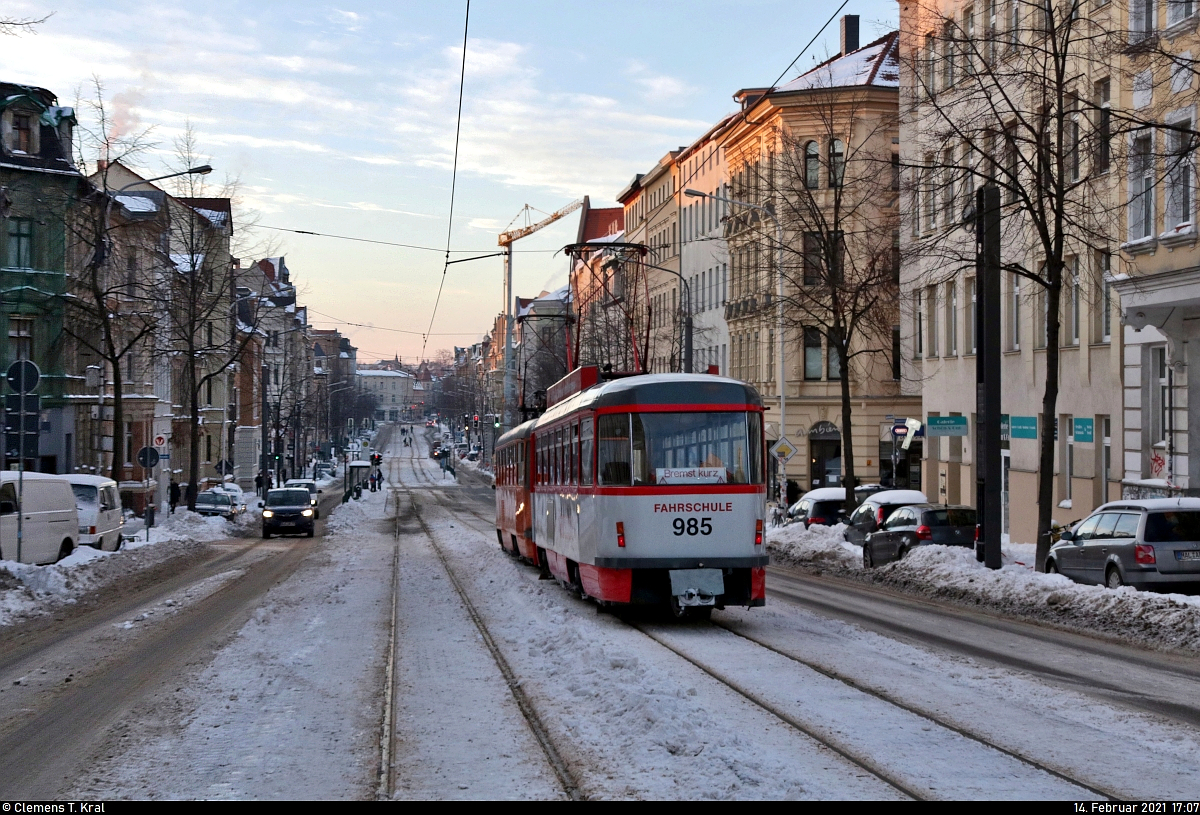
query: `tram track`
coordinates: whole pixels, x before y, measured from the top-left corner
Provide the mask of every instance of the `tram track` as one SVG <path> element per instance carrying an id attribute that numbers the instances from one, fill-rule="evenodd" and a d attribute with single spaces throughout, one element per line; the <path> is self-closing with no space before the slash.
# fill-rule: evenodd
<path id="1" fill-rule="evenodd" d="M 420 525 L 424 536 L 505 683 L 530 733 L 543 754 L 566 798 L 573 801 L 584 800 L 580 787 L 570 766 L 558 749 L 549 731 L 485 622 L 450 563 L 423 515 L 413 485 L 404 484 L 401 456 L 393 455 L 384 458 L 388 463 L 387 487 L 394 509 L 394 535 L 396 542 L 393 568 L 392 613 L 389 649 L 385 674 L 387 683 L 383 731 L 381 738 L 380 798 L 389 798 L 395 793 L 395 780 L 391 758 L 396 755 L 396 698 L 395 694 L 399 579 L 400 493 L 407 495 L 411 517 Z M 431 487 L 439 486 L 418 462 L 417 444 L 411 444 L 409 458 L 410 469 Z M 434 494 L 439 506 L 447 508 Z"/>
<path id="2" fill-rule="evenodd" d="M 1106 800 L 1117 801 L 1127 796 L 1060 768 L 1049 765 L 1025 753 L 1000 744 L 990 738 L 889 693 L 873 688 L 852 676 L 833 671 L 815 662 L 804 659 L 716 620 L 711 626 L 837 682 L 856 693 L 863 694 L 922 720 L 930 726 L 966 739 L 1015 761 L 1038 773 L 1042 773 Z M 646 624 L 625 618 L 626 624 L 657 644 L 671 652 L 754 705 L 906 796 L 918 800 L 927 800 L 932 797 L 882 762 L 806 723 L 766 699 L 752 688 L 724 674 L 721 667 L 697 658 L 658 635 Z M 494 520 L 463 502 L 452 503 L 447 496 L 435 493 L 435 500 L 446 509 L 454 512 L 464 525 L 490 538 Z"/>

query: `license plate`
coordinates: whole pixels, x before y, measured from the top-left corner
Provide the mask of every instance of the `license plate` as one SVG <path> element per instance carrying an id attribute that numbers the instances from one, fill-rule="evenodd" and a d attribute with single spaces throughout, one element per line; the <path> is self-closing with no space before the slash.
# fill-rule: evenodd
<path id="1" fill-rule="evenodd" d="M 295 522 L 283 522 L 282 521 L 281 526 L 287 527 L 296 526 Z"/>
<path id="2" fill-rule="evenodd" d="M 1176 551 L 1175 554 L 1177 560 L 1182 561 L 1200 561 L 1200 550 L 1187 550 L 1185 551 Z"/>

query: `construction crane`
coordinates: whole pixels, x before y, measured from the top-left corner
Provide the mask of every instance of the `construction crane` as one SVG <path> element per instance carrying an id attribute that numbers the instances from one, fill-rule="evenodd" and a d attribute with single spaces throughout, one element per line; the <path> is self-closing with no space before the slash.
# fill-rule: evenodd
<path id="1" fill-rule="evenodd" d="M 517 240 L 532 234 L 554 223 L 572 212 L 589 205 L 588 195 L 557 210 L 536 223 L 505 231 L 499 235 L 498 245 L 504 249 L 505 281 L 504 289 L 506 322 L 505 329 L 504 362 L 504 422 L 505 430 L 515 426 L 516 396 L 516 381 L 513 348 L 513 327 L 515 316 L 515 298 L 513 292 L 513 243 Z M 527 203 L 521 212 L 527 215 L 532 209 Z"/>

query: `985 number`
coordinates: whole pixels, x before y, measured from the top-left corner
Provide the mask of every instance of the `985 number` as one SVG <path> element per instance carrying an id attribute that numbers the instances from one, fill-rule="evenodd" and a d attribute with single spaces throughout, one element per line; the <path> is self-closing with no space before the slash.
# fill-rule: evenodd
<path id="1" fill-rule="evenodd" d="M 690 536 L 702 535 L 706 536 L 712 534 L 711 518 L 687 518 L 687 519 L 676 517 L 673 522 L 674 535 L 679 536 L 686 534 Z"/>

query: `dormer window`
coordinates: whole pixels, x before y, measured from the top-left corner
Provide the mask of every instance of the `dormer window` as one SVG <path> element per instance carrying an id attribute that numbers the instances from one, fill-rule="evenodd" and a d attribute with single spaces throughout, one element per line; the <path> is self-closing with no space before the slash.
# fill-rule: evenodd
<path id="1" fill-rule="evenodd" d="M 33 116 L 26 113 L 14 113 L 12 131 L 12 152 L 20 152 L 28 154 L 33 153 Z"/>
<path id="2" fill-rule="evenodd" d="M 32 111 L 15 109 L 4 110 L 3 123 L 4 147 L 12 154 L 37 155 L 39 151 L 39 129 L 38 114 Z"/>

